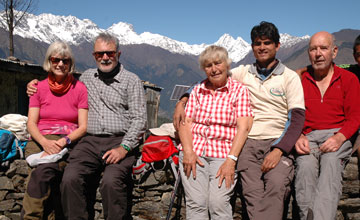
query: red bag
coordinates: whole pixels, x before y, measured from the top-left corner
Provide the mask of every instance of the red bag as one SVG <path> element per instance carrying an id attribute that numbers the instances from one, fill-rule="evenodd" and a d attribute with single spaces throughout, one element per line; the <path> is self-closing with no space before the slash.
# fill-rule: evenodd
<path id="1" fill-rule="evenodd" d="M 178 153 L 178 151 L 174 145 L 170 137 L 168 136 L 158 136 L 150 135 L 143 145 L 142 154 L 142 160 L 145 162 L 149 163 L 163 160 L 173 156 Z M 178 164 L 178 159 L 176 158 L 175 164 Z"/>
<path id="2" fill-rule="evenodd" d="M 160 136 L 150 135 L 145 142 L 142 149 L 142 154 L 135 164 L 133 166 L 133 178 L 136 179 L 134 175 L 139 175 L 143 176 L 152 169 L 155 170 L 159 170 L 154 165 L 155 162 L 163 161 L 163 166 L 159 169 L 164 169 L 168 160 L 171 166 L 175 169 L 179 162 L 178 157 L 178 150 L 174 145 L 172 139 L 168 136 Z"/>

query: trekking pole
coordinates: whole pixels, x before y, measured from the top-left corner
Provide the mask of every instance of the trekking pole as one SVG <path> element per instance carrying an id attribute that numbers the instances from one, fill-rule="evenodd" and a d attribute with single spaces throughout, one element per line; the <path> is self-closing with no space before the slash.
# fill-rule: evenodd
<path id="1" fill-rule="evenodd" d="M 177 196 L 178 196 L 177 202 L 177 206 L 175 214 L 175 220 L 179 220 L 181 215 L 180 210 L 181 212 L 182 199 L 184 192 L 183 187 L 180 185 L 179 184 L 180 189 L 179 187 L 178 192 Z"/>
<path id="2" fill-rule="evenodd" d="M 178 176 L 175 183 L 174 189 L 171 196 L 171 199 L 168 212 L 167 215 L 166 220 L 169 220 L 171 216 L 172 209 L 174 202 L 177 191 L 178 188 L 181 180 L 180 172 L 180 168 L 179 170 L 178 168 L 177 175 Z"/>

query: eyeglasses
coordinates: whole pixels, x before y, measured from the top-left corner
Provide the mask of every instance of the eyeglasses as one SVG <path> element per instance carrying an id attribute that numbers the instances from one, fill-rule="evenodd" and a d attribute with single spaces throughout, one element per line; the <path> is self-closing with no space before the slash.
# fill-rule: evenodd
<path id="1" fill-rule="evenodd" d="M 62 61 L 64 65 L 69 65 L 71 63 L 71 59 L 67 58 L 63 59 L 60 58 L 50 57 L 50 60 L 53 65 L 57 65 L 61 62 L 59 61 Z"/>
<path id="2" fill-rule="evenodd" d="M 106 55 L 110 58 L 112 58 L 116 56 L 116 51 L 99 51 L 97 52 L 93 52 L 93 56 L 97 59 L 101 58 L 105 55 L 103 54 L 108 54 Z"/>

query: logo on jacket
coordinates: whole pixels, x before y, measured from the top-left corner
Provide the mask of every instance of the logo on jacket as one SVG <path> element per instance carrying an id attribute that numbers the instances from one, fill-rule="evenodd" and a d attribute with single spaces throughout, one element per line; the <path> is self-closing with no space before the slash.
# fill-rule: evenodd
<path id="1" fill-rule="evenodd" d="M 286 94 L 284 92 L 277 88 L 271 88 L 270 91 L 271 94 L 275 96 L 283 96 Z"/>

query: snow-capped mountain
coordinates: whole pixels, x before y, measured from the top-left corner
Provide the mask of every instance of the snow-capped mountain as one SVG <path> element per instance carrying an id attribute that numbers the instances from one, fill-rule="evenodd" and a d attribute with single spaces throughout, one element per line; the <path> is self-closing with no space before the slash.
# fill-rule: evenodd
<path id="1" fill-rule="evenodd" d="M 15 28 L 14 33 L 16 35 L 18 35 L 24 38 L 30 38 L 35 39 L 42 42 L 49 43 L 53 42 L 56 40 L 62 40 L 71 44 L 77 45 L 85 41 L 90 41 L 99 33 L 105 30 L 99 28 L 96 24 L 91 21 L 87 19 L 82 20 L 77 18 L 73 16 L 58 16 L 50 14 L 41 14 L 37 16 L 32 14 L 28 14 L 25 20 L 19 27 Z"/>
<path id="2" fill-rule="evenodd" d="M 251 49 L 251 48 L 250 44 L 245 41 L 240 37 L 239 37 L 235 40 L 233 37 L 228 34 L 224 34 L 224 35 L 220 37 L 220 38 L 215 44 L 223 47 L 227 49 L 230 57 L 231 58 L 233 62 L 237 62 L 244 58 L 249 52 Z"/>
<path id="3" fill-rule="evenodd" d="M 198 44 L 190 45 L 184 42 L 177 41 L 161 35 L 148 32 L 146 32 L 139 34 L 135 32 L 133 26 L 127 23 L 121 22 L 114 24 L 106 30 L 100 28 L 94 23 L 88 19 L 79 19 L 73 16 L 60 16 L 49 14 L 42 14 L 38 15 L 28 14 L 24 23 L 15 29 L 14 34 L 25 38 L 29 38 L 37 40 L 41 42 L 50 43 L 56 40 L 62 40 L 69 43 L 69 44 L 78 45 L 86 41 L 91 42 L 92 40 L 98 33 L 106 31 L 110 32 L 117 36 L 121 44 L 125 45 L 136 44 L 148 44 L 154 46 L 160 47 L 173 53 L 182 54 L 198 55 L 209 45 L 205 44 Z M 230 58 L 235 62 L 239 61 L 247 55 L 251 49 L 251 45 L 245 41 L 240 37 L 234 38 L 228 34 L 224 34 L 215 44 L 224 47 L 228 50 Z M 285 34 L 281 34 L 281 43 L 283 48 L 289 47 L 303 40 L 307 40 L 310 36 L 296 37 Z"/>
<path id="4" fill-rule="evenodd" d="M 294 46 L 294 45 L 303 41 L 306 41 L 310 39 L 310 36 L 308 35 L 306 35 L 302 37 L 298 37 L 292 36 L 288 34 L 284 33 L 285 34 L 280 34 L 280 39 L 281 47 L 284 48 L 288 48 Z"/>

